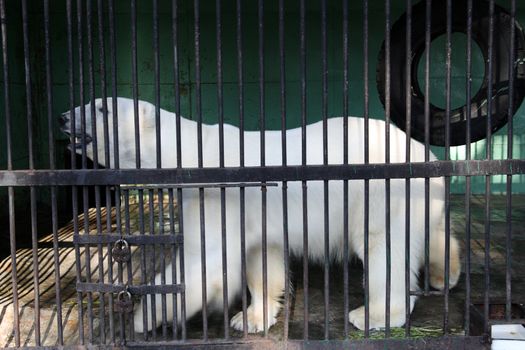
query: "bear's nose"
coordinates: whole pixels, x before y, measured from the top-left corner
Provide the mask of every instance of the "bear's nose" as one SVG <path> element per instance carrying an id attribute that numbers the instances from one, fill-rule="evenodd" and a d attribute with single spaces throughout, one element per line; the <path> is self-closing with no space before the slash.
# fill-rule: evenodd
<path id="1" fill-rule="evenodd" d="M 69 120 L 67 111 L 66 113 L 64 113 L 58 118 L 59 122 L 60 127 L 61 126 L 64 126 Z"/>

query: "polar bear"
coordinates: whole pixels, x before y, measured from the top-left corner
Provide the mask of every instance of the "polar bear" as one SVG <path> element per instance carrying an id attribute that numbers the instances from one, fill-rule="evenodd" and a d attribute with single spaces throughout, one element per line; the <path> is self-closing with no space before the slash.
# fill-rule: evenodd
<path id="1" fill-rule="evenodd" d="M 201 250 L 201 234 L 199 190 L 183 189 L 185 308 L 188 319 L 202 309 L 202 289 L 205 282 L 208 309 L 222 309 L 223 303 L 222 249 L 227 250 L 227 297 L 230 303 L 241 293 L 240 201 L 238 189 L 227 189 L 225 198 L 226 246 L 222 247 L 220 190 L 205 189 L 204 208 L 205 252 Z M 369 328 L 385 327 L 386 264 L 385 227 L 385 180 L 369 180 Z M 246 188 L 245 233 L 246 271 L 251 303 L 247 310 L 247 328 L 250 333 L 264 330 L 263 301 L 261 192 L 259 188 Z M 280 186 L 267 188 L 267 328 L 273 325 L 280 310 L 285 284 L 283 248 L 283 223 L 282 192 Z M 405 322 L 405 179 L 391 179 L 391 299 L 390 326 L 402 326 Z M 430 284 L 437 289 L 444 289 L 445 254 L 444 209 L 445 188 L 443 178 L 431 178 L 430 183 Z M 418 290 L 418 271 L 424 264 L 425 200 L 424 179 L 411 179 L 410 188 L 410 290 Z M 307 193 L 309 260 L 324 261 L 324 222 L 323 181 L 308 181 Z M 117 101 L 120 168 L 136 168 L 134 107 L 132 99 L 118 97 Z M 364 185 L 362 180 L 351 180 L 349 184 L 349 253 L 364 260 Z M 92 159 L 97 151 L 99 164 L 108 167 L 113 167 L 113 134 L 109 133 L 110 164 L 104 164 L 103 100 L 97 99 L 94 103 L 95 110 L 91 111 L 91 102 L 85 106 L 85 139 L 87 156 Z M 328 186 L 329 204 L 329 258 L 341 262 L 343 255 L 343 181 L 330 181 Z M 142 168 L 155 168 L 156 162 L 155 105 L 144 101 L 138 101 L 138 127 L 140 131 L 141 163 Z M 296 256 L 303 255 L 302 182 L 288 182 L 288 232 L 290 253 Z M 161 161 L 163 168 L 175 168 L 177 164 L 176 119 L 174 113 L 160 110 Z M 181 117 L 182 167 L 198 167 L 197 122 Z M 364 122 L 362 118 L 348 117 L 348 157 L 351 164 L 364 163 Z M 343 164 L 343 117 L 327 119 L 328 164 Z M 202 124 L 202 159 L 204 167 L 219 167 L 219 126 Z M 317 122 L 306 127 L 307 165 L 323 165 L 323 123 Z M 378 120 L 369 120 L 369 162 L 385 163 L 385 122 Z M 226 167 L 239 166 L 239 128 L 224 124 L 224 162 Z M 245 166 L 260 166 L 260 132 L 246 131 L 244 135 Z M 266 131 L 266 165 L 282 165 L 281 131 Z M 288 165 L 300 165 L 302 161 L 301 141 L 302 129 L 286 130 L 287 147 L 286 152 Z M 406 134 L 392 124 L 390 130 L 390 162 L 405 162 Z M 456 286 L 460 274 L 459 242 L 451 235 L 449 287 Z M 75 126 L 71 122 L 69 111 L 61 117 L 62 130 L 69 135 L 74 128 L 77 136 L 81 135 L 81 106 L 75 109 Z M 137 307 L 134 312 L 134 331 L 144 332 L 160 325 L 159 318 L 152 323 L 151 310 L 147 314 L 147 330 L 143 326 L 143 307 Z M 349 313 L 349 321 L 359 329 L 365 329 L 365 311 L 362 305 Z M 412 139 L 410 143 L 412 162 L 424 161 L 424 145 Z M 243 330 L 242 310 L 232 318 L 230 324 L 234 329 Z M 107 113 L 110 129 L 115 115 L 112 99 L 107 98 Z M 97 150 L 93 149 L 92 115 L 96 118 Z M 167 320 L 173 316 L 172 298 L 167 298 Z M 206 260 L 206 281 L 201 276 L 201 253 Z M 69 147 L 82 154 L 81 137 Z M 161 314 L 161 295 L 156 295 L 156 316 Z M 172 284 L 170 264 L 166 272 L 166 282 Z M 410 311 L 414 306 L 416 296 L 410 296 Z M 160 273 L 155 280 L 158 285 L 161 281 Z M 175 267 L 180 271 L 179 258 Z M 430 161 L 437 158 L 431 154 Z"/>

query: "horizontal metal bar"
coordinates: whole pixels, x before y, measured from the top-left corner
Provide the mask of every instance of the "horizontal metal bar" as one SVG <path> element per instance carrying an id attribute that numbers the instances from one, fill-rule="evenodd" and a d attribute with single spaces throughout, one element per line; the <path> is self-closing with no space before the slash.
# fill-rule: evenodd
<path id="1" fill-rule="evenodd" d="M 30 170 L 0 171 L 0 186 L 61 186 L 84 185 L 110 185 L 148 183 L 162 184 L 229 183 L 244 182 L 289 181 L 337 180 L 412 178 L 451 176 L 476 176 L 525 174 L 525 160 L 493 160 L 443 161 L 408 163 L 330 165 L 286 166 L 207 168 L 163 169 L 101 169 L 95 170 L 89 169 L 67 170 Z"/>
<path id="2" fill-rule="evenodd" d="M 94 235 L 74 235 L 73 239 L 73 243 L 78 244 L 110 244 L 114 243 L 120 239 L 123 239 L 131 245 L 171 244 L 181 245 L 183 242 L 183 237 L 181 234 L 173 235 L 146 235 L 137 233 L 136 234 L 128 235 L 106 234 L 105 233 Z"/>
<path id="3" fill-rule="evenodd" d="M 436 290 L 432 291 L 431 290 L 427 291 L 422 290 L 420 291 L 410 291 L 410 295 L 417 296 L 442 296 L 444 295 L 444 291 L 440 291 Z"/>
<path id="4" fill-rule="evenodd" d="M 166 294 L 179 293 L 183 292 L 185 288 L 183 284 L 161 285 L 132 285 L 128 286 L 122 285 L 99 283 L 77 282 L 76 286 L 76 290 L 80 292 L 90 292 L 113 293 L 118 293 L 127 290 L 133 295 L 162 294 Z"/>
<path id="5" fill-rule="evenodd" d="M 352 340 L 320 340 L 316 341 L 312 340 L 290 340 L 285 342 L 268 339 L 255 338 L 249 339 L 231 339 L 227 340 L 215 339 L 211 341 L 196 340 L 174 341 L 151 341 L 145 342 L 127 341 L 125 345 L 120 346 L 116 345 L 97 344 L 96 349 L 124 349 L 130 348 L 134 349 L 159 348 L 166 349 L 177 348 L 207 349 L 211 346 L 218 349 L 252 349 L 255 347 L 259 349 L 282 349 L 285 344 L 288 349 L 336 349 L 340 348 L 349 349 L 381 350 L 387 348 L 391 350 L 412 349 L 420 348 L 431 349 L 453 349 L 472 350 L 490 349 L 490 344 L 483 342 L 483 337 L 474 337 L 448 336 L 447 337 L 416 339 L 374 339 Z M 76 345 L 74 346 L 61 346 L 60 348 L 66 350 L 84 350 L 93 349 L 94 345 Z M 6 348 L 9 349 L 55 349 L 55 347 L 20 347 L 18 348 Z"/>
<path id="6" fill-rule="evenodd" d="M 243 182 L 240 183 L 203 183 L 181 184 L 157 184 L 135 185 L 120 185 L 121 189 L 128 190 L 157 190 L 184 188 L 226 188 L 237 187 L 235 188 L 244 187 L 275 187 L 279 185 L 274 182 L 248 182 L 250 183 Z"/>

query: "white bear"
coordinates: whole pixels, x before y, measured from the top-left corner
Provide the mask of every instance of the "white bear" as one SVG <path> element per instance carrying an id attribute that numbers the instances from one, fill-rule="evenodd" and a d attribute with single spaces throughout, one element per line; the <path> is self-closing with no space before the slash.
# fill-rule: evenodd
<path id="1" fill-rule="evenodd" d="M 185 299 L 185 311 L 188 318 L 202 309 L 201 253 L 206 257 L 206 288 L 208 309 L 223 309 L 222 249 L 227 249 L 227 296 L 230 303 L 241 293 L 241 277 L 240 208 L 239 189 L 225 190 L 226 246 L 222 248 L 221 231 L 221 202 L 219 189 L 206 189 L 204 203 L 205 254 L 201 250 L 201 235 L 199 189 L 183 189 Z M 369 328 L 385 327 L 386 262 L 385 231 L 385 180 L 369 180 Z M 247 267 L 246 271 L 251 303 L 247 310 L 248 332 L 258 332 L 264 329 L 263 302 L 261 189 L 250 187 L 245 190 L 246 201 L 245 222 Z M 283 225 L 282 190 L 280 186 L 267 188 L 267 328 L 275 324 L 285 287 L 283 247 Z M 402 326 L 405 322 L 405 179 L 391 179 L 391 303 L 390 326 Z M 444 210 L 445 187 L 443 178 L 431 178 L 430 184 L 430 283 L 434 288 L 443 289 L 445 253 Z M 425 200 L 424 179 L 411 179 L 410 187 L 410 290 L 418 290 L 418 272 L 424 264 Z M 307 193 L 309 259 L 319 262 L 324 260 L 324 199 L 323 181 L 308 181 Z M 349 252 L 364 260 L 364 180 L 351 180 L 349 184 Z M 135 131 L 133 100 L 117 98 L 120 168 L 135 168 Z M 331 259 L 341 261 L 343 256 L 343 181 L 330 181 L 328 186 L 329 202 L 329 246 Z M 288 229 L 290 253 L 296 256 L 303 255 L 302 182 L 288 182 Z M 155 106 L 139 100 L 140 159 L 142 168 L 154 168 L 156 164 Z M 163 168 L 176 168 L 176 114 L 160 110 L 161 158 Z M 182 167 L 198 167 L 197 122 L 181 117 Z M 350 164 L 364 163 L 364 122 L 362 118 L 348 117 L 348 154 Z M 113 167 L 113 135 L 111 131 L 114 115 L 111 98 L 107 98 L 108 109 L 110 164 L 105 164 L 102 99 L 95 101 L 99 164 Z M 219 125 L 202 125 L 203 167 L 219 167 Z M 329 118 L 328 123 L 328 164 L 343 164 L 343 118 Z M 369 163 L 385 163 L 385 122 L 378 120 L 369 120 Z M 318 122 L 306 127 L 307 165 L 323 165 L 323 123 Z M 224 161 L 226 167 L 239 166 L 239 128 L 224 124 Z M 266 131 L 266 166 L 282 165 L 281 131 Z M 390 162 L 397 163 L 405 161 L 406 134 L 392 124 L 390 130 Z M 248 131 L 244 133 L 246 166 L 260 166 L 260 132 Z M 288 165 L 301 165 L 301 128 L 286 130 Z M 460 273 L 459 245 L 455 238 L 450 236 L 450 287 L 456 286 Z M 69 111 L 62 115 L 62 130 L 69 134 L 74 127 L 77 137 L 81 132 L 80 107 L 76 107 L 76 125 L 71 125 Z M 350 322 L 359 329 L 364 329 L 364 306 L 349 312 Z M 411 162 L 424 161 L 424 145 L 412 139 L 411 144 Z M 161 296 L 156 294 L 157 319 L 153 324 L 148 306 L 147 330 L 160 326 Z M 86 143 L 92 141 L 91 104 L 85 105 L 86 127 Z M 143 333 L 143 309 L 140 305 L 134 312 L 135 331 Z M 243 330 L 243 316 L 240 312 L 231 319 L 231 327 Z M 173 312 L 172 297 L 167 297 L 167 318 L 171 320 Z M 78 137 L 71 149 L 82 154 L 81 141 Z M 94 159 L 93 145 L 87 144 L 87 157 Z M 167 283 L 172 283 L 170 264 L 166 272 Z M 412 311 L 416 297 L 410 296 L 410 307 Z M 156 276 L 156 284 L 161 283 L 160 274 Z M 437 160 L 431 153 L 430 161 Z M 177 272 L 181 268 L 177 259 Z"/>

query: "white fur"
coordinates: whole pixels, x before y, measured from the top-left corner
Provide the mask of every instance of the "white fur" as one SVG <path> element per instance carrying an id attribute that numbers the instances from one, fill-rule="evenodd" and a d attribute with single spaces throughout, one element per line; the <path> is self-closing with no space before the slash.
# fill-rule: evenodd
<path id="1" fill-rule="evenodd" d="M 384 327 L 386 259 L 385 236 L 385 180 L 371 180 L 369 196 L 370 328 Z M 248 331 L 255 332 L 263 330 L 263 302 L 261 236 L 262 231 L 261 192 L 260 188 L 246 188 L 246 233 L 247 279 L 252 302 L 248 309 Z M 184 247 L 186 316 L 190 317 L 202 309 L 201 238 L 199 192 L 195 189 L 185 189 L 183 193 Z M 391 180 L 391 326 L 402 326 L 405 322 L 405 179 Z M 268 326 L 272 326 L 281 307 L 280 301 L 284 290 L 283 225 L 282 191 L 280 186 L 267 188 L 268 296 Z M 223 292 L 220 190 L 216 189 L 205 189 L 205 226 L 206 290 L 209 309 L 222 309 Z M 232 302 L 241 292 L 240 200 L 239 189 L 226 189 L 226 236 L 227 264 L 228 300 Z M 432 178 L 430 182 L 430 209 L 432 285 L 443 288 L 444 214 L 444 183 L 442 178 Z M 410 193 L 410 289 L 417 289 L 418 271 L 424 263 L 424 179 L 412 179 Z M 324 257 L 323 181 L 309 181 L 307 197 L 309 258 L 314 261 L 322 261 Z M 349 181 L 349 238 L 350 252 L 363 260 L 364 228 L 364 181 Z M 331 258 L 340 261 L 343 255 L 343 181 L 330 181 L 329 186 L 329 242 Z M 134 112 L 132 99 L 118 98 L 118 112 L 120 159 L 120 168 L 135 168 Z M 303 225 L 302 186 L 300 182 L 288 182 L 288 216 L 289 242 L 291 253 L 299 257 L 303 251 Z M 139 121 L 142 168 L 156 167 L 155 112 L 153 104 L 139 101 Z M 162 168 L 176 168 L 176 119 L 173 113 L 162 110 L 160 116 Z M 181 117 L 182 151 L 182 167 L 197 167 L 197 123 Z M 348 150 L 350 164 L 364 163 L 364 122 L 362 118 L 349 117 L 348 122 L 349 145 Z M 203 167 L 219 167 L 219 129 L 217 125 L 202 125 Z M 328 122 L 328 164 L 343 164 L 343 118 L 330 118 Z M 385 163 L 385 122 L 371 119 L 369 125 L 369 163 Z M 307 165 L 323 164 L 323 124 L 318 122 L 307 126 Z M 239 128 L 229 125 L 224 125 L 225 166 L 239 166 Z M 266 165 L 281 165 L 281 131 L 266 131 Z M 245 166 L 260 166 L 260 132 L 245 132 Z M 286 131 L 288 166 L 301 164 L 301 128 Z M 390 129 L 390 162 L 405 162 L 405 133 L 392 125 Z M 102 102 L 99 98 L 95 103 L 96 107 L 99 162 L 104 165 Z M 458 247 L 456 240 L 452 237 L 450 286 L 454 286 L 459 276 Z M 350 320 L 357 328 L 364 329 L 364 308 L 360 307 L 350 312 Z M 411 161 L 424 161 L 424 146 L 416 141 L 411 141 Z M 135 309 L 135 331 L 144 332 L 142 306 Z M 113 156 L 112 120 L 112 100 L 108 99 L 110 138 L 110 152 Z M 238 330 L 243 330 L 243 317 L 241 312 L 231 319 L 231 326 Z M 161 298 L 156 295 L 157 321 L 155 326 L 160 326 Z M 90 104 L 86 105 L 87 133 L 91 134 Z M 172 298 L 167 297 L 167 319 L 172 319 Z M 80 108 L 76 107 L 76 131 L 80 132 Z M 171 283 L 171 264 L 166 273 L 167 283 Z M 93 148 L 88 144 L 87 155 L 93 159 Z M 148 329 L 152 328 L 150 311 L 148 311 Z M 410 298 L 410 309 L 414 306 L 415 296 Z M 64 131 L 71 128 L 70 122 L 65 124 Z M 180 269 L 177 261 L 177 271 L 180 278 Z M 160 274 L 155 281 L 160 284 Z M 431 161 L 437 159 L 431 154 Z"/>

